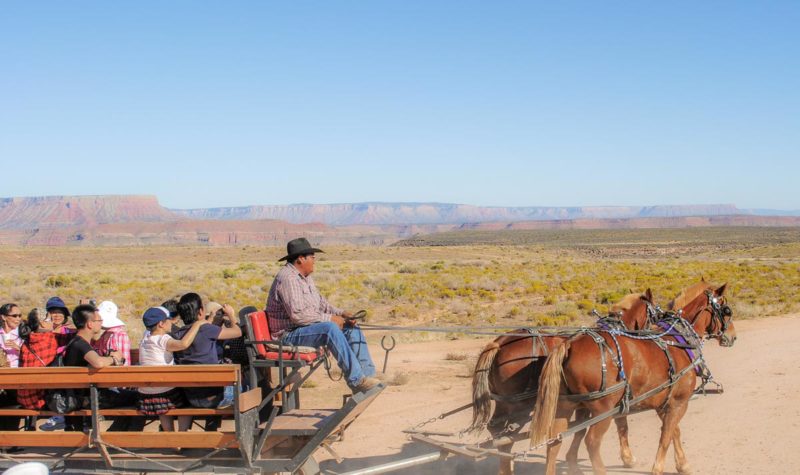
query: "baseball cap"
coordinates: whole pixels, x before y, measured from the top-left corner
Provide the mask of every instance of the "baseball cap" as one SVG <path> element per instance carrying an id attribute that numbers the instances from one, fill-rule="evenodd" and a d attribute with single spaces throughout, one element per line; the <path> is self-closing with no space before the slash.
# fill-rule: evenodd
<path id="1" fill-rule="evenodd" d="M 162 321 L 166 320 L 170 318 L 170 314 L 168 310 L 161 306 L 156 307 L 152 307 L 146 310 L 143 315 L 143 322 L 145 327 L 149 327 L 153 326 Z"/>

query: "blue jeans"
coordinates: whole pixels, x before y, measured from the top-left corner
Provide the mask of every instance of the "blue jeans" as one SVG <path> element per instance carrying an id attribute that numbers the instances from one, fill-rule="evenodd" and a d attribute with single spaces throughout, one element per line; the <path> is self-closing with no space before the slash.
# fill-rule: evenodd
<path id="1" fill-rule="evenodd" d="M 299 346 L 308 346 L 313 347 L 326 346 L 336 359 L 349 386 L 355 386 L 364 376 L 373 376 L 375 372 L 374 364 L 369 353 L 363 331 L 357 327 L 346 327 L 341 331 L 334 322 L 320 322 L 296 328 L 286 333 L 282 339 L 283 343 Z"/>

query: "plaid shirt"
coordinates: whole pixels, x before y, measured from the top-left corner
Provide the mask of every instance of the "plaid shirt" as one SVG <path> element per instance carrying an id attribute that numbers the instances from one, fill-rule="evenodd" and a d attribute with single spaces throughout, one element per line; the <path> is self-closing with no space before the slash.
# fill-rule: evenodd
<path id="1" fill-rule="evenodd" d="M 111 351 L 120 351 L 125 359 L 124 366 L 130 366 L 131 356 L 131 342 L 124 326 L 118 326 L 107 329 L 99 339 L 91 341 L 91 345 L 100 356 L 108 356 Z"/>
<path id="2" fill-rule="evenodd" d="M 74 334 L 57 334 L 50 332 L 35 332 L 30 334 L 29 341 L 21 346 L 20 359 L 20 367 L 43 367 L 48 365 L 55 359 L 58 346 L 63 343 L 65 345 Z M 17 401 L 23 408 L 30 409 L 42 409 L 45 405 L 45 398 L 46 390 L 40 389 L 33 389 L 29 390 L 21 389 L 17 391 Z"/>
<path id="3" fill-rule="evenodd" d="M 303 277 L 292 263 L 287 263 L 277 274 L 272 284 L 268 297 L 266 308 L 271 336 L 275 339 L 279 339 L 287 332 L 295 328 L 315 323 L 331 321 L 332 315 L 341 315 L 344 311 L 331 305 L 319 292 L 310 276 Z"/>

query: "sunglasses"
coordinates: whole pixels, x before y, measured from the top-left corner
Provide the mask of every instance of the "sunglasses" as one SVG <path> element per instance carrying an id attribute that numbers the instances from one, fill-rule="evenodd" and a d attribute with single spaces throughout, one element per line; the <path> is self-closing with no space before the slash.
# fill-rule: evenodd
<path id="1" fill-rule="evenodd" d="M 8 317 L 20 318 L 22 315 L 21 313 L 17 313 L 15 314 L 11 314 L 5 315 Z"/>

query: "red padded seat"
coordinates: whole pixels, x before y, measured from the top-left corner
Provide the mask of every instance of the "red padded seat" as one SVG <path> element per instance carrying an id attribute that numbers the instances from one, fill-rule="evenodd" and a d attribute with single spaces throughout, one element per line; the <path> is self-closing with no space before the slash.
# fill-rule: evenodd
<path id="1" fill-rule="evenodd" d="M 277 360 L 282 357 L 285 360 L 298 360 L 310 362 L 319 358 L 322 354 L 322 349 L 307 347 L 293 347 L 285 344 L 284 348 L 297 350 L 295 351 L 276 351 L 279 347 L 278 342 L 266 344 L 262 343 L 254 345 L 259 358 L 270 360 Z M 248 322 L 253 332 L 254 341 L 274 341 L 271 335 L 268 323 L 268 319 L 265 311 L 258 311 L 247 315 Z"/>

